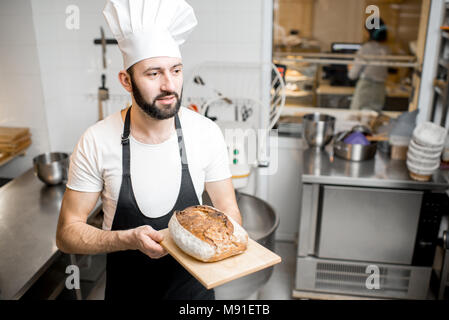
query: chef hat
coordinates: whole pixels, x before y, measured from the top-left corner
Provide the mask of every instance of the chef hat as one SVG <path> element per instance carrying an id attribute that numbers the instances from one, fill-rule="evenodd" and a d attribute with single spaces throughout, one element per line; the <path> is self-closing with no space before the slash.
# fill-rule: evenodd
<path id="1" fill-rule="evenodd" d="M 124 62 L 124 68 L 127 69 L 134 64 L 144 59 L 161 56 L 176 57 L 181 57 L 179 46 L 185 41 L 187 37 L 196 25 L 197 21 L 192 7 L 183 0 L 108 0 L 103 13 L 115 38 L 117 39 L 119 47 L 122 53 Z"/>

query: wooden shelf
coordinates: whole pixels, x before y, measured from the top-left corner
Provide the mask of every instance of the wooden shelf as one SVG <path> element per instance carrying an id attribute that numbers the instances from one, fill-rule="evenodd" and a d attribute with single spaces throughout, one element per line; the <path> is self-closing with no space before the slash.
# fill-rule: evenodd
<path id="1" fill-rule="evenodd" d="M 327 84 L 322 84 L 318 87 L 317 91 L 317 95 L 353 95 L 356 88 L 352 87 L 336 86 L 332 86 Z"/>
<path id="2" fill-rule="evenodd" d="M 286 96 L 287 98 L 291 98 L 306 97 L 314 95 L 312 91 L 298 91 L 298 92 L 286 90 Z"/>
<path id="3" fill-rule="evenodd" d="M 288 82 L 292 82 L 309 81 L 313 81 L 316 79 L 312 77 L 302 76 L 286 76 L 285 81 Z"/>

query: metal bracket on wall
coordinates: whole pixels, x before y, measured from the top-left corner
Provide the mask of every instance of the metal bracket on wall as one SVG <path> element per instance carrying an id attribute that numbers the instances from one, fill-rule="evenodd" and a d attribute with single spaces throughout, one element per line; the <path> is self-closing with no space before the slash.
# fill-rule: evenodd
<path id="1" fill-rule="evenodd" d="M 108 45 L 112 45 L 110 44 L 116 45 L 118 44 L 117 40 L 113 39 L 105 39 L 105 44 Z M 94 39 L 94 44 L 97 45 L 101 45 L 102 43 L 102 39 Z"/>
<path id="2" fill-rule="evenodd" d="M 118 44 L 117 40 L 113 39 L 106 39 L 104 33 L 104 31 L 102 27 L 100 27 L 101 37 L 100 39 L 94 39 L 94 44 L 103 46 L 102 47 L 102 55 L 103 63 L 103 67 L 105 70 L 107 66 L 106 59 L 106 45 L 109 44 Z"/>

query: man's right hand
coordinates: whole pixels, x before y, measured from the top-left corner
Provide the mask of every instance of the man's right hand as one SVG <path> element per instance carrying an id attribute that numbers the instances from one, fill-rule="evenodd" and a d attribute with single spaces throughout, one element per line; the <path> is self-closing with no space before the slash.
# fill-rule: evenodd
<path id="1" fill-rule="evenodd" d="M 132 231 L 133 241 L 135 245 L 135 249 L 139 250 L 148 256 L 153 259 L 158 259 L 166 255 L 167 251 L 159 244 L 163 239 L 163 235 L 161 232 L 154 230 L 150 225 L 144 225 L 131 230 Z"/>
<path id="2" fill-rule="evenodd" d="M 87 224 L 87 219 L 89 214 L 94 208 L 100 196 L 100 192 L 80 192 L 66 188 L 61 206 L 61 208 L 56 235 L 56 243 L 58 248 L 65 253 L 90 255 L 128 250 L 139 250 L 151 258 L 156 259 L 163 257 L 167 254 L 166 250 L 159 244 L 163 239 L 163 234 L 155 230 L 150 226 L 146 225 L 134 229 L 110 231 L 102 230 Z"/>

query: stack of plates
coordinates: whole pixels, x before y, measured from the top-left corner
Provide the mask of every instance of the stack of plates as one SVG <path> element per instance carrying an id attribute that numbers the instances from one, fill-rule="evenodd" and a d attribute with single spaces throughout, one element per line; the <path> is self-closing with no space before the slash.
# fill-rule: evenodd
<path id="1" fill-rule="evenodd" d="M 426 122 L 417 126 L 414 131 L 412 139 L 410 142 L 407 155 L 407 167 L 412 179 L 422 181 L 429 181 L 434 171 L 438 169 L 440 165 L 440 158 L 444 145 L 446 134 L 447 134 L 446 129 L 430 122 Z"/>

